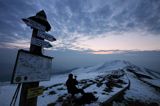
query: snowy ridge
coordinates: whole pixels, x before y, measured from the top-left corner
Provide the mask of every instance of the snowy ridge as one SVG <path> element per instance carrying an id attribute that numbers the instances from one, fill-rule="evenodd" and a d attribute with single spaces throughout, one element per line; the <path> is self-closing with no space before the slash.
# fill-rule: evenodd
<path id="1" fill-rule="evenodd" d="M 94 66 L 92 66 L 85 68 L 80 68 L 72 71 L 72 73 L 76 74 L 87 73 L 94 74 L 92 73 L 97 74 L 103 74 L 107 72 L 109 73 L 110 72 L 114 72 L 112 71 L 117 70 L 124 69 L 126 67 L 133 65 L 132 64 L 126 61 L 122 60 L 114 60 L 116 61 L 105 62 L 105 63 Z"/>
<path id="2" fill-rule="evenodd" d="M 103 71 L 101 70 L 106 71 L 106 69 L 109 70 L 113 70 L 122 69 L 126 67 L 131 65 L 132 64 L 126 61 L 118 60 L 114 60 L 116 61 L 107 62 L 105 63 L 101 66 L 96 69 L 97 70 Z"/>

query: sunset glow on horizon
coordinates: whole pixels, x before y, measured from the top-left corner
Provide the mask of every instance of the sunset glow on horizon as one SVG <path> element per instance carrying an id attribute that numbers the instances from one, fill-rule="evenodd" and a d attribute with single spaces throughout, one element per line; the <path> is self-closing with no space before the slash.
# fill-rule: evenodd
<path id="1" fill-rule="evenodd" d="M 86 48 L 93 50 L 118 50 L 116 49 L 121 50 L 160 50 L 160 38 L 159 36 L 145 35 L 145 36 L 141 34 L 143 33 L 129 32 L 131 33 L 126 32 L 128 33 L 123 33 L 123 35 L 117 35 L 113 34 L 111 35 L 107 35 L 107 34 L 102 36 L 102 37 L 95 38 L 83 41 L 82 43 L 81 41 L 82 46 L 80 45 L 81 48 L 85 48 L 88 49 Z M 100 52 L 101 55 L 103 53 L 101 52 Z M 105 53 L 107 54 L 109 53 L 107 52 Z M 106 52 L 103 52 L 104 53 Z"/>

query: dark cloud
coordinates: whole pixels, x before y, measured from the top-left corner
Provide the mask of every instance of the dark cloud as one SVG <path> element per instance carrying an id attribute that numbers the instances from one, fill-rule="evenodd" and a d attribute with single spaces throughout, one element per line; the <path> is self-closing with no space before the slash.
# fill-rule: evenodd
<path id="1" fill-rule="evenodd" d="M 143 27 L 147 27 L 148 31 L 158 34 L 160 33 L 160 20 L 159 22 L 160 18 L 160 14 L 158 13 L 160 10 L 160 1 L 158 0 L 147 0 L 145 1 L 141 1 L 135 10 L 133 15 L 130 16 L 136 17 L 135 18 L 136 20 L 135 21 L 141 25 Z"/>
<path id="2" fill-rule="evenodd" d="M 38 11 L 43 9 L 47 12 L 48 20 L 51 24 L 52 28 L 51 33 L 58 39 L 66 39 L 62 43 L 65 45 L 74 42 L 78 39 L 72 39 L 76 38 L 77 34 L 85 35 L 90 37 L 90 38 L 99 36 L 101 34 L 112 31 L 118 32 L 127 31 L 135 29 L 140 29 L 146 31 L 155 35 L 159 35 L 160 31 L 160 13 L 159 15 L 160 7 L 160 0 L 114 0 L 110 1 L 106 0 L 65 0 L 61 1 L 57 0 L 46 0 L 48 1 L 42 0 L 15 0 L 13 1 L 7 0 L 3 1 L 0 1 L 0 18 L 1 16 L 0 23 L 0 38 L 1 44 L 8 41 L 9 42 L 19 39 L 29 39 L 31 35 L 31 29 L 25 26 L 25 25 L 21 20 L 21 18 L 28 17 L 34 15 Z M 71 47 L 76 44 L 70 45 Z"/>
<path id="3" fill-rule="evenodd" d="M 160 10 L 160 1 L 156 0 L 150 1 L 152 0 L 144 0 L 146 1 L 140 0 L 123 0 L 103 1 L 99 1 L 89 0 L 85 1 L 81 0 L 64 0 L 63 2 L 59 1 L 54 2 L 50 1 L 41 3 L 43 8 L 45 8 L 52 18 L 50 18 L 50 19 L 55 27 L 55 31 L 59 31 L 58 33 L 65 36 L 64 31 L 64 30 L 70 32 L 76 32 L 85 34 L 89 36 L 96 36 L 96 35 L 111 31 L 126 31 L 131 29 L 138 28 L 146 30 L 152 33 L 153 32 L 157 32 L 159 35 L 159 20 L 160 16 L 158 13 Z M 48 6 L 46 9 L 46 4 L 48 4 Z M 53 6 L 55 10 L 53 10 L 52 12 Z"/>
<path id="4" fill-rule="evenodd" d="M 21 18 L 25 17 L 29 15 L 33 15 L 33 13 L 37 10 L 35 6 L 33 5 L 28 4 L 26 1 L 16 0 L 14 1 L 6 0 L 4 1 L 0 1 L 0 14 L 1 12 L 0 17 L 0 44 L 6 43 L 9 42 L 14 42 L 16 40 L 21 39 L 25 39 L 30 38 L 29 28 L 23 28 L 26 27 L 22 25 L 24 24 L 21 20 Z"/>

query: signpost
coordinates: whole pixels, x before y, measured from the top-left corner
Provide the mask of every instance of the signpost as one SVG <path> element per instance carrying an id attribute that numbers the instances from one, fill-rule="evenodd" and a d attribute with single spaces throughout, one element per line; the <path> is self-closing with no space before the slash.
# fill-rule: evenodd
<path id="1" fill-rule="evenodd" d="M 18 53 L 17 57 L 16 62 L 15 68 L 13 73 L 14 73 L 12 81 L 14 81 L 11 83 L 21 83 L 32 82 L 41 81 L 45 81 L 49 80 L 51 76 L 52 64 L 52 57 L 38 55 L 32 54 L 30 52 L 23 50 L 19 50 Z"/>
<path id="2" fill-rule="evenodd" d="M 37 104 L 37 96 L 43 93 L 42 87 L 39 87 L 39 81 L 48 80 L 50 79 L 50 74 L 52 63 L 52 57 L 44 56 L 42 53 L 42 48 L 44 47 L 48 48 L 53 46 L 48 42 L 43 40 L 45 39 L 51 41 L 55 41 L 56 39 L 50 35 L 46 33 L 45 32 L 45 31 L 49 31 L 51 28 L 51 27 L 47 20 L 47 17 L 44 11 L 43 10 L 39 12 L 34 16 L 25 19 L 21 19 L 25 22 L 26 25 L 31 27 L 33 29 L 30 47 L 30 51 L 28 52 L 23 50 L 19 50 L 16 61 L 16 63 L 15 65 L 11 83 L 22 83 L 20 99 L 19 104 L 19 106 L 36 106 Z"/>
<path id="3" fill-rule="evenodd" d="M 40 24 L 30 19 L 22 19 L 25 23 L 26 25 L 32 27 L 30 28 L 34 28 L 40 30 L 45 31 L 46 27 L 45 29 L 45 26 L 43 26 Z"/>
<path id="4" fill-rule="evenodd" d="M 41 87 L 33 88 L 28 89 L 27 98 L 28 99 L 36 97 L 42 94 L 43 94 L 44 88 L 43 86 L 39 86 Z"/>
<path id="5" fill-rule="evenodd" d="M 31 44 L 42 47 L 49 48 L 53 46 L 48 42 L 43 40 L 37 39 L 39 38 L 32 37 L 31 42 Z"/>
<path id="6" fill-rule="evenodd" d="M 50 41 L 56 41 L 56 40 L 53 36 L 42 31 L 38 31 L 38 32 L 37 36 Z"/>

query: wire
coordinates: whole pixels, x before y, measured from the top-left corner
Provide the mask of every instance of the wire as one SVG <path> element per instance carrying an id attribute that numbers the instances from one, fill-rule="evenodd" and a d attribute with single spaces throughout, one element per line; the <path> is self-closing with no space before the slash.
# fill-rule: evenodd
<path id="1" fill-rule="evenodd" d="M 21 84 L 18 84 L 18 85 L 15 92 L 13 97 L 12 98 L 10 105 L 11 106 L 12 106 L 13 103 L 13 106 L 15 106 L 15 105 L 17 98 L 20 88 Z"/>

